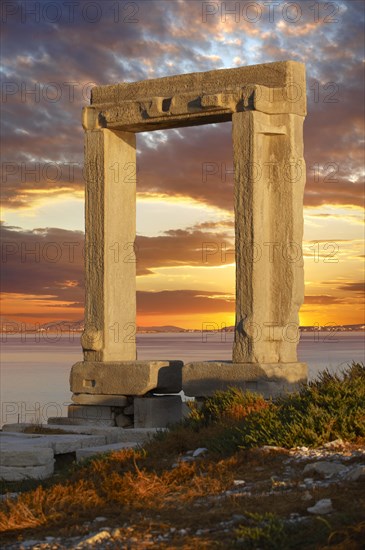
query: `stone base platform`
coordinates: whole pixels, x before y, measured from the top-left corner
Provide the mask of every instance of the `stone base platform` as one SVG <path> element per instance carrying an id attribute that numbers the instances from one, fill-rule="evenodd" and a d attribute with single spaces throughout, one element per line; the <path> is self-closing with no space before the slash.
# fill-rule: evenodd
<path id="1" fill-rule="evenodd" d="M 34 428 L 33 424 L 4 424 L 0 433 L 0 480 L 7 481 L 19 481 L 29 479 L 44 479 L 51 476 L 54 472 L 55 457 L 68 453 L 75 453 L 77 461 L 88 457 L 123 449 L 134 448 L 141 446 L 158 431 L 154 429 L 123 429 L 116 427 L 109 427 L 93 425 L 81 426 L 64 425 L 61 419 L 54 419 L 54 422 L 36 427 L 45 429 L 43 433 L 36 434 L 22 433 L 29 428 Z M 52 433 L 52 428 L 56 427 L 65 433 Z M 51 429 L 51 433 L 46 433 L 47 429 Z"/>
<path id="2" fill-rule="evenodd" d="M 303 363 L 249 363 L 215 362 L 194 362 L 184 365 L 182 372 L 182 380 L 183 390 L 186 395 L 192 397 L 204 397 L 211 396 L 216 390 L 226 390 L 230 385 L 262 394 L 266 398 L 275 397 L 298 390 L 301 384 L 307 382 L 307 365 Z"/>
<path id="3" fill-rule="evenodd" d="M 151 360 L 145 361 L 99 362 L 79 362 L 73 365 L 70 376 L 71 391 L 75 394 L 95 394 L 132 396 L 140 396 L 152 391 L 159 393 L 179 393 L 182 388 L 182 372 L 183 362 L 178 360 L 170 361 Z"/>
<path id="4" fill-rule="evenodd" d="M 181 422 L 188 413 L 188 407 L 182 400 L 180 395 L 148 395 L 148 396 L 129 398 L 130 403 L 127 402 L 126 407 L 120 407 L 97 405 L 90 404 L 86 405 L 73 404 L 68 406 L 68 417 L 52 417 L 48 419 L 48 424 L 57 424 L 66 426 L 89 425 L 105 427 L 115 427 L 124 428 L 128 430 L 132 428 L 164 428 L 176 423 Z M 78 399 L 83 394 L 77 394 Z"/>

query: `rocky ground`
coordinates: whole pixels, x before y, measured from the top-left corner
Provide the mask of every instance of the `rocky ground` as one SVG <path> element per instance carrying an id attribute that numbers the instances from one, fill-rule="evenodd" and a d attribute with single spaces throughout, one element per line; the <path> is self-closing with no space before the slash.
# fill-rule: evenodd
<path id="1" fill-rule="evenodd" d="M 159 505 L 130 505 L 129 510 L 116 511 L 90 517 L 77 525 L 46 529 L 26 530 L 6 534 L 2 546 L 3 550 L 37 549 L 48 550 L 94 548 L 110 549 L 177 548 L 332 548 L 361 549 L 365 534 L 365 480 L 365 445 L 349 445 L 338 439 L 316 449 L 301 447 L 289 450 L 278 447 L 267 446 L 243 452 L 239 457 L 216 461 L 216 465 L 205 448 L 200 448 L 184 453 L 165 465 L 164 469 L 187 475 L 194 469 L 193 485 L 202 485 L 186 500 L 186 487 L 167 493 Z M 17 493 L 9 493 L 1 499 L 17 499 Z M 150 485 L 147 490 L 154 491 Z"/>

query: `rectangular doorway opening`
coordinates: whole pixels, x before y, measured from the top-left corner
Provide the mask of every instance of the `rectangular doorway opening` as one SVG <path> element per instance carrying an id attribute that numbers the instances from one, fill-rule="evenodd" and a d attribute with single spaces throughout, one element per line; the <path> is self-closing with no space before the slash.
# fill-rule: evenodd
<path id="1" fill-rule="evenodd" d="M 231 360 L 235 318 L 235 249 L 233 195 L 234 184 L 231 122 L 221 123 L 137 134 L 137 234 L 135 246 L 137 262 L 137 311 L 136 334 L 138 359 L 180 359 L 186 362 L 200 360 Z"/>

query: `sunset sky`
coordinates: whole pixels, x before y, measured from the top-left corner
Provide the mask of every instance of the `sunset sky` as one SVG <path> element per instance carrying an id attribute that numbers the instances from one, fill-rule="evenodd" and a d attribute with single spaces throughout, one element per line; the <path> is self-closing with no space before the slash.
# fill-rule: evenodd
<path id="1" fill-rule="evenodd" d="M 304 133 L 307 178 L 304 215 L 305 301 L 300 314 L 301 325 L 364 323 L 363 284 L 364 101 L 363 54 L 364 1 L 308 2 L 203 2 L 195 0 L 140 0 L 136 2 L 79 0 L 75 2 L 27 0 L 2 2 L 2 262 L 2 318 L 29 324 L 83 319 L 83 252 L 84 204 L 82 107 L 88 104 L 91 86 L 293 59 L 307 64 L 308 113 Z M 234 324 L 235 286 L 231 123 L 138 134 L 137 207 L 137 297 L 139 325 L 173 325 L 197 329 L 207 322 Z M 217 173 L 203 179 L 203 163 L 215 163 Z M 207 258 L 201 253 L 205 243 L 210 243 Z M 237 8 L 236 14 L 224 14 L 225 9 Z"/>

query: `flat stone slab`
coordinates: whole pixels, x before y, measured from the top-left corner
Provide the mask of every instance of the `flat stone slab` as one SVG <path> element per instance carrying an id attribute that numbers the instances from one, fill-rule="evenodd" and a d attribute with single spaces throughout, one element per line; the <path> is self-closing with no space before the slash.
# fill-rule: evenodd
<path id="1" fill-rule="evenodd" d="M 0 479 L 7 481 L 19 481 L 29 479 L 44 479 L 51 476 L 54 472 L 54 458 L 52 461 L 44 465 L 20 467 L 16 466 L 0 466 Z"/>
<path id="2" fill-rule="evenodd" d="M 229 387 L 235 386 L 247 390 L 262 394 L 265 398 L 277 397 L 287 392 L 297 391 L 302 383 L 307 382 L 307 365 L 303 363 L 249 363 L 215 362 L 194 362 L 186 364 L 182 369 L 183 391 L 187 396 L 204 397 L 211 396 L 216 390 L 225 390 Z"/>
<path id="3" fill-rule="evenodd" d="M 74 452 L 81 448 L 98 445 L 106 444 L 106 439 L 104 435 L 91 435 L 73 434 L 68 435 L 63 435 L 49 436 L 56 439 L 51 439 L 51 444 L 54 451 L 55 455 L 69 453 Z"/>
<path id="4" fill-rule="evenodd" d="M 4 432 L 0 432 L 0 479 L 7 481 L 18 481 L 26 479 L 44 479 L 54 474 L 54 455 L 75 452 L 78 460 L 82 458 L 125 448 L 133 448 L 145 442 L 150 435 L 154 434 L 158 430 L 148 429 L 131 429 L 111 428 L 111 434 L 105 434 L 106 428 L 87 426 L 73 426 L 76 433 L 70 434 L 23 434 L 19 430 L 27 428 L 29 424 L 3 425 Z M 19 431 L 11 432 L 12 428 Z M 89 433 L 94 431 L 98 433 Z"/>
<path id="5" fill-rule="evenodd" d="M 160 393 L 179 393 L 182 388 L 182 361 L 166 361 L 153 360 L 149 361 L 98 362 L 85 361 L 76 363 L 72 368 L 70 376 L 70 386 L 73 393 L 80 393 L 113 395 L 117 394 L 126 395 L 143 395 L 150 391 L 154 390 Z"/>
<path id="6" fill-rule="evenodd" d="M 88 426 L 70 426 L 71 430 L 79 433 L 102 434 L 107 439 L 107 444 L 121 442 L 135 442 L 140 444 L 145 442 L 156 433 L 165 429 L 163 428 L 121 428 L 117 427 L 109 428 L 104 428 Z"/>
<path id="7" fill-rule="evenodd" d="M 78 394 L 73 394 L 71 399 L 73 403 L 83 405 L 90 405 L 109 406 L 124 407 L 128 405 L 129 403 L 127 396 L 119 395 L 109 395 L 95 394 L 82 393 Z"/>
<path id="8" fill-rule="evenodd" d="M 53 474 L 54 470 L 54 452 L 49 443 L 42 441 L 42 438 L 29 436 L 26 434 L 9 434 L 0 432 L 0 479 L 7 481 L 19 481 L 27 479 L 43 479 Z"/>
<path id="9" fill-rule="evenodd" d="M 137 447 L 139 444 L 136 442 L 120 442 L 101 446 L 90 447 L 82 449 L 78 449 L 76 452 L 76 458 L 77 462 L 90 457 L 102 454 L 108 453 L 125 449 L 129 449 Z"/>
<path id="10" fill-rule="evenodd" d="M 40 448 L 52 449 L 51 441 L 43 436 L 36 434 L 12 433 L 8 433 L 8 431 L 0 432 L 0 445 L 1 451 L 0 456 L 3 456 L 8 449 L 15 453 L 19 453 L 22 449 L 26 451 L 33 450 L 35 454 L 38 453 Z M 16 462 L 16 455 L 14 458 L 13 465 L 23 465 Z M 39 461 L 38 464 L 42 464 Z"/>
<path id="11" fill-rule="evenodd" d="M 63 429 L 68 431 L 70 426 L 79 425 L 85 425 L 89 424 L 94 426 L 107 427 L 114 427 L 116 421 L 112 420 L 93 418 L 88 418 L 70 417 L 66 417 L 48 417 L 48 425 L 59 425 L 60 429 Z"/>
<path id="12" fill-rule="evenodd" d="M 68 406 L 68 417 L 71 418 L 85 419 L 87 421 L 89 420 L 114 421 L 114 412 L 111 406 L 90 405 L 72 404 Z"/>
<path id="13" fill-rule="evenodd" d="M 158 432 L 165 430 L 162 428 L 136 428 L 105 427 L 91 424 L 81 425 L 68 425 L 70 426 L 57 425 L 57 419 L 56 417 L 51 425 L 44 424 L 42 427 L 47 428 L 55 428 L 64 429 L 74 434 L 93 435 L 99 435 L 104 436 L 107 444 L 121 442 L 127 442 L 131 441 L 139 443 L 142 443 Z M 34 425 L 27 423 L 6 424 L 2 426 L 2 430 L 16 437 L 37 438 L 41 436 L 30 434 L 23 434 L 22 432 L 27 428 Z"/>
<path id="14" fill-rule="evenodd" d="M 47 448 L 51 448 L 49 440 L 44 440 L 41 435 L 37 435 L 22 433 L 15 433 L 3 431 L 0 431 L 0 446 L 1 450 L 0 457 L 0 464 L 1 462 L 1 458 L 6 449 L 10 449 L 19 450 L 23 448 L 29 449 L 41 447 Z"/>
<path id="15" fill-rule="evenodd" d="M 26 438 L 24 437 L 34 438 L 38 438 L 41 434 L 34 434 L 24 433 L 26 429 L 30 428 L 34 428 L 34 424 L 30 423 L 24 423 L 15 423 L 3 424 L 0 433 L 0 437 L 4 437 L 6 432 L 13 437 L 19 437 Z M 36 426 L 38 427 L 52 429 L 54 428 L 46 424 L 41 424 Z M 65 429 L 60 427 L 59 429 Z"/>
<path id="16" fill-rule="evenodd" d="M 0 441 L 1 455 L 8 450 L 14 454 L 14 458 L 13 465 L 23 465 L 18 463 L 17 455 L 24 450 L 28 452 L 30 457 L 33 448 L 35 454 L 41 452 L 39 448 L 46 448 L 51 450 L 54 455 L 74 452 L 78 449 L 90 446 L 102 445 L 108 443 L 104 434 L 101 433 L 97 434 L 38 434 L 17 434 L 14 438 L 14 434 L 4 433 L 0 433 Z M 9 454 L 6 460 L 9 461 Z M 35 462 L 34 465 L 40 464 Z"/>
<path id="17" fill-rule="evenodd" d="M 0 467 L 11 467 L 15 466 L 19 467 L 38 466 L 46 465 L 54 460 L 54 453 L 52 448 L 48 447 L 39 447 L 27 444 L 25 445 L 20 441 L 16 444 L 12 443 L 4 445 L 3 439 L 0 439 L 1 443 L 0 462 Z"/>
<path id="18" fill-rule="evenodd" d="M 105 436 L 101 434 L 95 435 L 73 434 L 46 434 L 44 435 L 38 435 L 38 441 L 33 439 L 30 444 L 40 447 L 50 447 L 53 451 L 54 455 L 76 452 L 77 449 L 90 446 L 106 444 L 106 440 Z"/>

